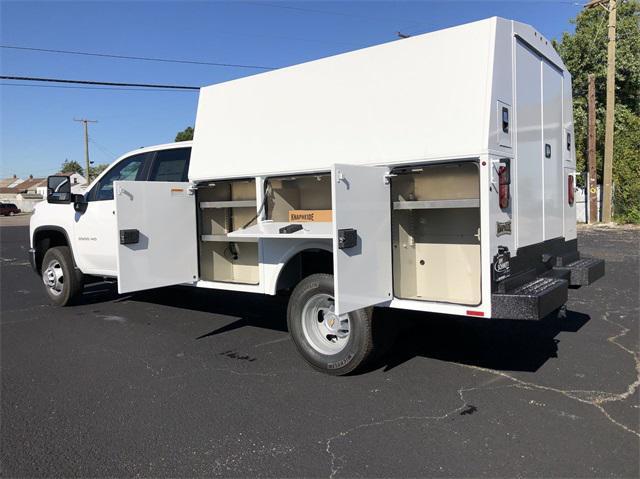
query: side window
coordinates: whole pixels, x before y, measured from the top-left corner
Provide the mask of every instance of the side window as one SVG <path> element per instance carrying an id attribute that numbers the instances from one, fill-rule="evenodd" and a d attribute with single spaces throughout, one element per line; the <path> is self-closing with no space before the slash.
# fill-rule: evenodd
<path id="1" fill-rule="evenodd" d="M 149 178 L 149 181 L 187 181 L 188 177 L 188 171 L 191 148 L 179 148 L 175 149 L 157 151 Z"/>
<path id="2" fill-rule="evenodd" d="M 113 187 L 113 181 L 136 180 L 141 180 L 144 169 L 145 160 L 149 157 L 148 153 L 138 154 L 121 161 L 110 170 L 106 174 L 92 190 L 89 196 L 89 201 L 96 201 L 113 200 L 114 196 Z"/>

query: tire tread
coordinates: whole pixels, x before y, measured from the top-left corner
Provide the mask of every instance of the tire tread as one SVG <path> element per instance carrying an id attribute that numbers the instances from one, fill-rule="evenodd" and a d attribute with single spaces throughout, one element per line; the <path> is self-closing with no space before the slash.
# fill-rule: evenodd
<path id="1" fill-rule="evenodd" d="M 354 349 L 353 354 L 345 365 L 337 367 L 332 367 L 333 362 L 326 360 L 320 360 L 319 357 L 328 358 L 328 356 L 319 355 L 315 353 L 310 354 L 307 349 L 311 347 L 307 345 L 306 340 L 299 330 L 298 325 L 293 321 L 300 321 L 299 317 L 294 319 L 294 310 L 301 305 L 297 303 L 301 302 L 313 283 L 317 282 L 319 286 L 317 289 L 326 291 L 329 287 L 333 295 L 333 275 L 324 273 L 317 273 L 308 276 L 298 283 L 292 292 L 287 309 L 287 320 L 290 334 L 297 349 L 303 358 L 316 370 L 332 375 L 346 375 L 355 372 L 365 366 L 372 357 L 376 344 L 373 337 L 372 319 L 371 308 L 366 308 L 350 313 L 352 326 L 360 328 L 357 337 L 361 340 L 359 345 L 353 343 L 350 347 Z M 343 354 L 344 350 L 339 353 Z"/>
<path id="2" fill-rule="evenodd" d="M 81 272 L 75 268 L 70 248 L 67 246 L 57 246 L 48 249 L 45 254 L 42 263 L 44 269 L 45 265 L 49 263 L 51 259 L 55 258 L 59 260 L 65 273 L 65 286 L 63 290 L 63 294 L 56 296 L 46 293 L 52 302 L 59 306 L 68 306 L 73 304 L 79 297 L 83 286 L 83 276 Z"/>

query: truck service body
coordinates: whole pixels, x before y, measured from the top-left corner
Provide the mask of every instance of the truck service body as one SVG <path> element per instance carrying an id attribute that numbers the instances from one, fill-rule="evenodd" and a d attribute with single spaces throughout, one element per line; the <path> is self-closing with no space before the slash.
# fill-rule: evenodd
<path id="1" fill-rule="evenodd" d="M 207 87 L 201 89 L 193 141 L 141 149 L 125 155 L 93 182 L 84 199 L 52 195 L 38 207 L 31 221 L 32 261 L 56 303 L 67 303 L 61 276 L 80 281 L 83 276 L 117 277 L 119 293 L 180 284 L 271 295 L 293 288 L 288 313 L 289 329 L 301 353 L 315 368 L 337 374 L 349 373 L 371 356 L 371 306 L 489 318 L 540 319 L 563 307 L 570 287 L 587 285 L 604 275 L 604 261 L 580 256 L 577 247 L 574 195 L 575 155 L 570 74 L 548 40 L 528 25 L 500 18 L 492 18 Z M 51 263 L 48 249 L 68 248 Z M 158 167 L 162 154 L 169 160 Z"/>

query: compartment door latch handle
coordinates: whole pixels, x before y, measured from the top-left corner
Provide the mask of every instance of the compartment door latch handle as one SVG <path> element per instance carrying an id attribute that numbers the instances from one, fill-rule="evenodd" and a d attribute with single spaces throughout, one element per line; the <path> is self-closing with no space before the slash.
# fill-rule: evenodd
<path id="1" fill-rule="evenodd" d="M 124 229 L 119 231 L 120 240 L 120 244 L 126 245 L 129 244 L 137 244 L 139 241 L 140 234 L 138 229 Z"/>
<path id="2" fill-rule="evenodd" d="M 357 230 L 352 228 L 347 228 L 343 229 L 338 229 L 338 249 L 346 249 L 355 247 L 357 244 Z"/>

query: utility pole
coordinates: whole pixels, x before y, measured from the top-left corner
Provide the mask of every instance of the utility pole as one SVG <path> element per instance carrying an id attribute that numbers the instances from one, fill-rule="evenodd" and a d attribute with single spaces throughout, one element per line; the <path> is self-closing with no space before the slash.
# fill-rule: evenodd
<path id="1" fill-rule="evenodd" d="M 89 174 L 90 170 L 89 147 L 88 144 L 89 135 L 88 137 L 88 123 L 95 123 L 99 122 L 96 120 L 82 119 L 78 119 L 74 118 L 74 121 L 81 122 L 84 124 L 84 131 L 85 153 L 86 168 L 85 172 L 86 184 L 88 186 L 90 182 Z"/>
<path id="2" fill-rule="evenodd" d="M 607 10 L 609 15 L 608 22 L 608 44 L 607 67 L 606 103 L 605 136 L 605 148 L 603 174 L 603 191 L 602 214 L 603 222 L 611 222 L 612 216 L 612 188 L 614 125 L 615 91 L 616 50 L 617 0 L 593 0 L 584 6 L 590 8 L 600 5 Z M 605 2 L 608 6 L 604 6 Z"/>
<path id="3" fill-rule="evenodd" d="M 595 98 L 595 74 L 589 74 L 588 77 L 588 169 L 589 181 L 587 187 L 589 206 L 589 214 L 588 223 L 595 223 L 598 221 L 597 208 L 597 179 L 596 156 L 596 121 Z"/>

